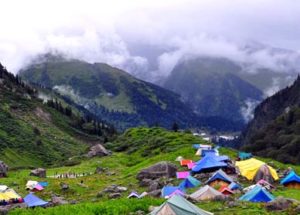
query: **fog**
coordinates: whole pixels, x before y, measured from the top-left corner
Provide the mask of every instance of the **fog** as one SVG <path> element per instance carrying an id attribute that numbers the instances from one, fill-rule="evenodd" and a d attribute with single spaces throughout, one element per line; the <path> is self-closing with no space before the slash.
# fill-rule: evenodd
<path id="1" fill-rule="evenodd" d="M 279 72 L 292 72 L 299 71 L 300 53 L 300 24 L 300 1 L 290 0 L 170 0 L 163 1 L 135 0 L 126 1 L 122 0 L 104 1 L 81 0 L 69 1 L 48 0 L 42 1 L 34 0 L 20 1 L 12 0 L 10 1 L 2 2 L 0 18 L 0 62 L 6 66 L 12 72 L 16 73 L 38 55 L 49 52 L 60 52 L 72 58 L 76 58 L 90 62 L 104 62 L 121 68 L 140 77 L 152 81 L 168 75 L 179 61 L 187 58 L 200 56 L 223 57 L 233 60 L 242 64 L 246 72 L 257 72 L 257 68 L 267 68 Z"/>

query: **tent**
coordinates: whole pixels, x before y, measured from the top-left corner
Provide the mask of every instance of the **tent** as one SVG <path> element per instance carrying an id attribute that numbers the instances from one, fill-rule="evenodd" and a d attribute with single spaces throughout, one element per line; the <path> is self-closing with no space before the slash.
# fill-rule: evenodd
<path id="1" fill-rule="evenodd" d="M 191 176 L 188 176 L 186 179 L 181 182 L 179 186 L 181 189 L 192 188 L 199 186 L 201 183 L 200 181 L 195 178 Z"/>
<path id="2" fill-rule="evenodd" d="M 190 197 L 198 201 L 203 200 L 211 200 L 217 197 L 218 196 L 222 196 L 224 195 L 220 192 L 216 190 L 208 185 L 206 185 L 190 195 Z"/>
<path id="3" fill-rule="evenodd" d="M 222 186 L 219 190 L 221 193 L 225 195 L 230 195 L 235 193 L 231 190 L 231 189 L 226 186 Z"/>
<path id="4" fill-rule="evenodd" d="M 232 182 L 232 183 L 228 185 L 228 187 L 229 189 L 234 190 L 241 189 L 241 186 L 235 182 Z"/>
<path id="5" fill-rule="evenodd" d="M 210 177 L 206 183 L 207 184 L 211 185 L 209 186 L 214 186 L 218 185 L 223 186 L 227 186 L 233 182 L 232 178 L 227 175 L 224 171 L 220 169 L 221 170 L 216 171 L 212 176 L 213 177 Z"/>
<path id="6" fill-rule="evenodd" d="M 243 160 L 249 159 L 253 156 L 251 155 L 253 154 L 244 152 L 240 152 L 238 154 L 238 158 L 241 160 Z"/>
<path id="7" fill-rule="evenodd" d="M 199 149 L 200 148 L 200 144 L 194 144 L 192 145 L 194 149 Z"/>
<path id="8" fill-rule="evenodd" d="M 0 192 L 0 201 L 3 201 L 7 202 L 12 199 L 21 199 L 23 198 L 14 191 L 14 190 L 7 187 L 7 189 Z"/>
<path id="9" fill-rule="evenodd" d="M 181 160 L 180 163 L 181 166 L 186 166 L 190 163 L 194 163 L 193 162 L 192 160 Z"/>
<path id="10" fill-rule="evenodd" d="M 230 160 L 229 157 L 224 155 L 220 156 L 215 154 L 216 153 L 209 153 L 211 152 L 207 153 L 206 152 L 205 156 L 210 156 L 214 158 L 215 160 L 220 161 L 226 161 Z"/>
<path id="11" fill-rule="evenodd" d="M 178 156 L 175 160 L 176 161 L 180 161 L 184 159 L 182 156 Z"/>
<path id="12" fill-rule="evenodd" d="M 300 189 L 300 176 L 299 176 L 293 171 L 292 171 L 279 183 L 287 187 L 291 188 Z"/>
<path id="13" fill-rule="evenodd" d="M 219 169 L 223 167 L 227 167 L 227 165 L 226 163 L 215 160 L 213 157 L 209 156 L 206 156 L 200 160 L 199 161 L 195 163 L 195 165 L 192 169 L 193 172 L 202 172 L 213 171 L 217 169 Z"/>
<path id="14" fill-rule="evenodd" d="M 149 214 L 152 215 L 213 215 L 213 213 L 208 212 L 199 208 L 195 205 L 191 203 L 181 196 L 177 195 L 174 195 L 164 203 L 156 209 Z"/>
<path id="15" fill-rule="evenodd" d="M 139 194 L 135 192 L 131 192 L 127 197 L 128 198 L 139 198 L 140 195 Z"/>
<path id="16" fill-rule="evenodd" d="M 40 206 L 44 206 L 49 203 L 41 199 L 34 195 L 34 194 L 31 193 L 29 194 L 24 198 L 24 202 L 30 207 Z"/>
<path id="17" fill-rule="evenodd" d="M 175 195 L 173 194 L 183 195 L 184 195 L 184 194 L 180 187 L 172 186 L 164 186 L 161 191 L 161 196 L 164 198 L 170 198 L 168 197 Z"/>
<path id="18" fill-rule="evenodd" d="M 216 155 L 217 155 L 217 152 L 213 149 L 202 149 L 201 154 L 202 157 L 206 155 L 208 153 L 212 153 Z"/>
<path id="19" fill-rule="evenodd" d="M 39 182 L 37 183 L 43 187 L 46 187 L 50 184 L 47 182 Z"/>
<path id="20" fill-rule="evenodd" d="M 188 171 L 184 171 L 182 172 L 178 172 L 176 173 L 177 179 L 183 179 L 187 178 L 190 174 L 190 172 Z"/>
<path id="21" fill-rule="evenodd" d="M 263 179 L 271 183 L 275 180 L 278 180 L 279 178 L 277 174 L 276 170 L 271 167 L 267 165 L 263 162 L 254 158 L 253 158 L 246 160 L 242 161 L 238 161 L 236 162 L 236 166 L 238 167 L 241 174 L 241 175 L 245 177 L 249 180 L 253 180 L 256 182 L 257 182 L 261 179 Z"/>
<path id="22" fill-rule="evenodd" d="M 260 202 L 267 202 L 271 201 L 275 199 L 275 197 L 264 188 L 262 186 L 258 185 L 257 185 L 252 189 L 250 190 L 245 194 L 238 199 L 242 201 Z"/>

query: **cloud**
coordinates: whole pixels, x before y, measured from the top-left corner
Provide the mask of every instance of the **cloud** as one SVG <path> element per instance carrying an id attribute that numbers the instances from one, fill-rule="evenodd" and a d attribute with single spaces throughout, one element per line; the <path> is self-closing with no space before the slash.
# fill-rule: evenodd
<path id="1" fill-rule="evenodd" d="M 101 0 L 85 0 L 71 1 L 47 0 L 43 1 L 33 0 L 22 1 L 12 0 L 1 4 L 3 9 L 0 15 L 0 61 L 12 71 L 16 72 L 37 55 L 53 50 L 61 52 L 71 57 L 80 59 L 90 62 L 104 62 L 121 68 L 141 77 L 148 78 L 165 76 L 172 70 L 178 61 L 188 57 L 204 56 L 225 57 L 241 63 L 247 72 L 255 72 L 258 67 L 265 67 L 281 72 L 287 69 L 292 70 L 298 70 L 300 44 L 299 40 L 300 32 L 298 21 L 300 17 L 300 2 L 292 0 L 249 0 L 245 1 L 217 0 L 167 0 L 163 1 L 137 0 L 126 1 L 120 0 L 105 1 Z M 270 46 L 294 50 L 290 52 L 274 51 Z M 265 45 L 261 46 L 250 41 L 257 41 Z M 251 44 L 251 50 L 246 45 Z"/>

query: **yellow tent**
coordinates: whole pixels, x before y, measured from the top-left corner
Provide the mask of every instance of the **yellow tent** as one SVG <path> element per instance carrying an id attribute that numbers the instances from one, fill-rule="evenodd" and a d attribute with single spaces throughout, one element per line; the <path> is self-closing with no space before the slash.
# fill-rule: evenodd
<path id="1" fill-rule="evenodd" d="M 261 161 L 254 158 L 253 158 L 246 160 L 242 161 L 238 161 L 236 162 L 236 166 L 238 167 L 241 174 L 241 175 L 245 177 L 249 180 L 253 180 L 256 175 L 258 171 L 261 167 L 263 165 L 265 165 L 265 163 Z M 279 178 L 275 169 L 267 165 L 272 176 L 274 180 L 278 180 Z"/>
<path id="2" fill-rule="evenodd" d="M 12 189 L 8 189 L 4 192 L 0 192 L 0 200 L 10 201 L 8 200 L 12 199 L 18 199 L 22 197 L 20 196 Z"/>

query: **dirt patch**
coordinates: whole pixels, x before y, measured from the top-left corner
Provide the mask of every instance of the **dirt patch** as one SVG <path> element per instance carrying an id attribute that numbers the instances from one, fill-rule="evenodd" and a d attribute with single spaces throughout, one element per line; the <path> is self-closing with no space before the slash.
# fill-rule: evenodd
<path id="1" fill-rule="evenodd" d="M 42 108 L 38 107 L 34 110 L 34 114 L 38 117 L 45 121 L 50 122 L 51 122 L 51 115 L 43 110 Z"/>

